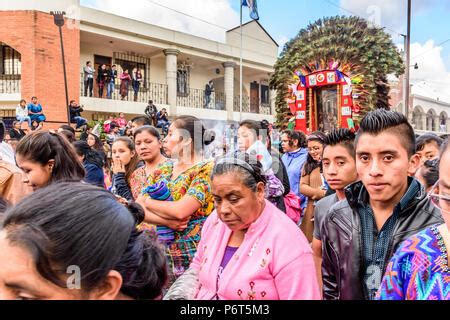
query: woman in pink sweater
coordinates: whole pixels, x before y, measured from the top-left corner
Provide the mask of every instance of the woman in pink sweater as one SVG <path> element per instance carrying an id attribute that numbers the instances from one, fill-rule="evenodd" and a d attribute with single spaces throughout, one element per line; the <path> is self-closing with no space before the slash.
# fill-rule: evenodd
<path id="1" fill-rule="evenodd" d="M 286 300 L 321 299 L 311 249 L 304 235 L 292 221 L 272 204 L 264 199 L 265 179 L 259 161 L 247 154 L 239 154 L 232 158 L 222 158 L 216 164 L 213 171 L 211 184 L 216 209 L 205 222 L 197 252 L 189 268 L 172 286 L 164 299 L 235 300 Z"/>

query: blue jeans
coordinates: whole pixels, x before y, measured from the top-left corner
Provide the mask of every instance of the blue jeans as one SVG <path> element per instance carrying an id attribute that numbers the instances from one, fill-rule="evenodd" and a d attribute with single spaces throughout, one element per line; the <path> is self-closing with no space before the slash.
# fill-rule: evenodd
<path id="1" fill-rule="evenodd" d="M 76 123 L 76 129 L 77 129 L 86 124 L 87 122 L 88 121 L 84 118 L 80 116 L 76 116 L 71 119 L 71 123 Z"/>
<path id="2" fill-rule="evenodd" d="M 20 122 L 20 126 L 24 121 L 27 121 L 30 129 L 31 127 L 31 118 L 28 116 L 23 117 L 19 116 L 16 116 L 16 119 Z"/>
<path id="3" fill-rule="evenodd" d="M 163 134 L 167 134 L 169 126 L 170 126 L 170 123 L 167 121 L 159 120 L 156 127 L 159 128 L 161 128 L 163 132 Z"/>
<path id="4" fill-rule="evenodd" d="M 110 99 L 112 98 L 112 94 L 114 90 L 115 86 L 115 83 L 113 82 L 109 82 L 107 85 L 107 98 Z"/>

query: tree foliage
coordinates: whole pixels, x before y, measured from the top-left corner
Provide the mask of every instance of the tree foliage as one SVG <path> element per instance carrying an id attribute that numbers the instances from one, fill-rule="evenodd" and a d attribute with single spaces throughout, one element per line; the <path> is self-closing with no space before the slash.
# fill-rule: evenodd
<path id="1" fill-rule="evenodd" d="M 368 21 L 358 17 L 337 16 L 320 19 L 300 31 L 297 36 L 286 43 L 280 56 L 275 65 L 275 71 L 270 80 L 271 88 L 277 90 L 276 104 L 277 116 L 277 125 L 285 127 L 289 118 L 292 117 L 286 102 L 288 91 L 288 85 L 292 83 L 295 70 L 302 69 L 312 72 L 326 69 L 330 61 L 338 61 L 340 65 L 339 70 L 345 73 L 353 80 L 353 93 L 359 96 L 355 101 L 361 111 L 356 120 L 375 108 L 388 108 L 389 90 L 387 79 L 387 74 L 394 74 L 398 76 L 404 72 L 404 67 L 402 59 L 390 36 L 381 28 L 370 26 Z"/>

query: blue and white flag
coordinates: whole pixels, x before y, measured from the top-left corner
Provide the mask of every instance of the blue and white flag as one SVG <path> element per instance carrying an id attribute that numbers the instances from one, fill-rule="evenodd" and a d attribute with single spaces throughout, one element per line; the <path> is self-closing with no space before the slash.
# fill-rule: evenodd
<path id="1" fill-rule="evenodd" d="M 255 0 L 242 0 L 242 6 L 246 6 L 249 8 L 250 14 L 250 18 L 254 20 L 258 20 L 259 18 L 257 7 L 257 1 Z"/>

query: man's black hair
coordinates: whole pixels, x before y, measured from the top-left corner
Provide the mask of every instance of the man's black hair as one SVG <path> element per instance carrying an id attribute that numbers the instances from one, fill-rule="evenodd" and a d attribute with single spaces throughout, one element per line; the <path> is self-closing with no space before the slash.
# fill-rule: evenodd
<path id="1" fill-rule="evenodd" d="M 416 152 L 421 151 L 424 149 L 425 145 L 430 143 L 435 142 L 437 145 L 438 149 L 440 148 L 443 142 L 443 139 L 442 139 L 438 136 L 436 134 L 430 133 L 426 133 L 424 134 L 419 136 L 416 140 Z"/>
<path id="2" fill-rule="evenodd" d="M 137 116 L 131 120 L 132 124 L 134 122 L 141 124 L 142 126 L 147 125 L 151 126 L 152 125 L 151 120 L 149 117 L 145 116 Z"/>
<path id="3" fill-rule="evenodd" d="M 350 130 L 346 128 L 339 128 L 341 129 L 333 130 L 327 134 L 324 143 L 325 141 L 325 147 L 328 146 L 332 146 L 341 145 L 346 148 L 352 157 L 355 158 L 355 134 Z"/>
<path id="4" fill-rule="evenodd" d="M 377 109 L 368 113 L 367 113 L 360 123 L 360 127 L 356 135 L 355 144 L 355 148 L 358 144 L 359 138 L 364 134 L 378 135 L 385 131 L 388 131 L 398 137 L 407 151 L 409 157 L 415 154 L 415 134 L 413 128 L 404 115 L 398 112 L 382 109 Z"/>

